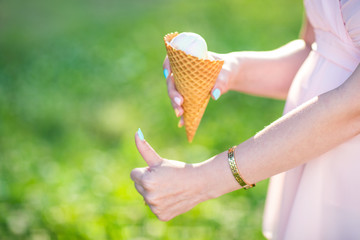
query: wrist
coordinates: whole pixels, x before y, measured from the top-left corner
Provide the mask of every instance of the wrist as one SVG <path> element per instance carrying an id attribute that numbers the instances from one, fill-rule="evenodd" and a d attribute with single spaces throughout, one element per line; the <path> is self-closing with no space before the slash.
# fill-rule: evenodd
<path id="1" fill-rule="evenodd" d="M 216 198 L 230 192 L 237 190 L 241 188 L 237 181 L 234 178 L 227 160 L 227 151 L 226 151 L 200 163 L 194 165 L 198 170 L 201 189 L 200 191 L 201 197 L 203 201 L 211 199 Z"/>
<path id="2" fill-rule="evenodd" d="M 230 71 L 229 72 L 229 80 L 228 84 L 229 90 L 232 90 L 239 91 L 239 86 L 241 86 L 243 81 L 244 83 L 245 81 L 245 76 L 246 76 L 245 72 L 246 68 L 245 66 L 247 58 L 246 56 L 246 52 L 233 52 L 228 54 L 228 59 Z"/>

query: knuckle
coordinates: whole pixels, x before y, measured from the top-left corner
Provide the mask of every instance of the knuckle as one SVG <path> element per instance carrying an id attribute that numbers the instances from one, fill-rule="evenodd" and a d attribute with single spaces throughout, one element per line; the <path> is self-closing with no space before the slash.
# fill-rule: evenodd
<path id="1" fill-rule="evenodd" d="M 148 177 L 144 177 L 142 181 L 142 186 L 143 184 L 144 189 L 148 190 L 152 190 L 154 189 L 154 185 L 153 180 Z"/>
<path id="2" fill-rule="evenodd" d="M 151 210 L 157 217 L 160 215 L 160 212 L 157 207 L 153 206 L 152 205 Z"/>
<path id="3" fill-rule="evenodd" d="M 168 213 L 167 208 L 162 207 L 154 205 L 151 204 L 151 210 L 156 216 L 160 221 L 166 222 L 172 219 L 173 217 Z"/>
<path id="4" fill-rule="evenodd" d="M 167 90 L 169 97 L 171 95 L 173 91 L 171 87 L 170 88 L 169 84 L 167 84 Z"/>
<path id="5" fill-rule="evenodd" d="M 153 206 L 158 206 L 158 202 L 156 197 L 153 195 L 147 195 L 145 198 L 146 202 L 147 202 Z"/>
<path id="6" fill-rule="evenodd" d="M 132 170 L 130 174 L 130 178 L 134 181 L 138 179 L 140 174 L 139 173 L 140 169 L 139 171 L 139 168 L 136 168 Z"/>
<path id="7" fill-rule="evenodd" d="M 133 169 L 130 174 L 130 178 L 134 181 L 135 177 L 135 169 Z"/>
<path id="8" fill-rule="evenodd" d="M 176 106 L 176 104 L 174 100 L 175 97 L 178 96 L 175 90 L 168 90 L 168 95 L 170 99 L 172 104 L 174 105 L 172 106 Z"/>
<path id="9" fill-rule="evenodd" d="M 158 219 L 163 222 L 166 222 L 172 219 L 172 218 L 168 216 L 163 214 L 159 214 L 158 216 L 157 214 Z"/>
<path id="10" fill-rule="evenodd" d="M 154 177 L 153 174 L 152 174 L 148 171 L 146 172 L 144 172 L 146 173 L 142 175 L 141 182 L 143 187 L 145 188 L 149 187 L 150 188 L 154 185 L 155 185 L 156 182 Z"/>
<path id="11" fill-rule="evenodd" d="M 229 75 L 227 70 L 222 69 L 219 74 L 218 76 L 218 80 L 222 82 L 223 82 L 227 81 L 228 77 L 228 75 Z"/>
<path id="12" fill-rule="evenodd" d="M 141 195 L 144 194 L 141 188 L 140 188 L 136 186 L 135 187 L 136 191 Z"/>
<path id="13" fill-rule="evenodd" d="M 171 100 L 172 102 L 173 100 L 173 99 L 175 96 L 174 90 L 170 90 L 169 88 L 168 93 L 168 95 Z"/>
<path id="14" fill-rule="evenodd" d="M 168 93 L 169 97 L 171 97 L 172 98 L 181 96 L 179 92 L 177 91 L 175 86 L 174 83 L 169 83 L 168 86 Z"/>
<path id="15" fill-rule="evenodd" d="M 166 80 L 166 83 L 168 92 L 170 92 L 172 88 L 171 84 L 172 84 L 169 78 L 170 78 L 169 76 Z"/>
<path id="16" fill-rule="evenodd" d="M 172 78 L 172 77 L 171 73 L 166 79 L 166 83 L 168 88 L 170 88 L 174 87 L 174 82 Z"/>
<path id="17" fill-rule="evenodd" d="M 168 58 L 166 57 L 163 63 L 163 69 L 168 69 L 166 70 L 171 71 L 171 68 Z"/>

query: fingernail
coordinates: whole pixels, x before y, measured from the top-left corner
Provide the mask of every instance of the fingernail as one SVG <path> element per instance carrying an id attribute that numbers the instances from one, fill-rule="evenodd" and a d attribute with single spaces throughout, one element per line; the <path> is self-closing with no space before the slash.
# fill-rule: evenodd
<path id="1" fill-rule="evenodd" d="M 167 79 L 167 78 L 169 74 L 167 69 L 165 68 L 163 72 L 166 79 Z"/>
<path id="2" fill-rule="evenodd" d="M 141 141 L 142 140 L 143 141 L 144 140 L 144 136 L 140 128 L 139 128 L 137 132 L 138 135 Z"/>
<path id="3" fill-rule="evenodd" d="M 216 88 L 213 92 L 212 94 L 215 100 L 218 100 L 221 94 L 221 93 L 219 88 Z"/>
<path id="4" fill-rule="evenodd" d="M 178 128 L 181 128 L 183 125 L 181 121 L 181 119 L 178 123 Z"/>
<path id="5" fill-rule="evenodd" d="M 175 113 L 178 118 L 180 113 L 179 111 L 176 107 L 175 109 Z"/>
<path id="6" fill-rule="evenodd" d="M 181 99 L 179 97 L 175 97 L 174 99 L 175 103 L 179 106 L 181 105 Z"/>

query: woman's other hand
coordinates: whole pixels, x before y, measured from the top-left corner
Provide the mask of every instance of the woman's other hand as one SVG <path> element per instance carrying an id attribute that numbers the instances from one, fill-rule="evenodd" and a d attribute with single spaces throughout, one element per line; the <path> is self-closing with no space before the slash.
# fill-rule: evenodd
<path id="1" fill-rule="evenodd" d="M 235 67 L 236 63 L 236 59 L 232 55 L 231 53 L 227 54 L 219 54 L 212 52 L 208 52 L 210 58 L 217 60 L 224 60 L 224 64 L 219 74 L 215 84 L 211 91 L 211 95 L 214 100 L 217 100 L 222 94 L 226 93 L 229 89 L 230 83 L 234 75 L 236 75 L 235 71 L 237 68 Z M 184 100 L 180 93 L 176 89 L 173 76 L 170 65 L 169 61 L 168 56 L 166 56 L 163 65 L 163 69 L 167 84 L 168 94 L 171 101 L 172 106 L 174 109 L 176 116 L 181 118 L 179 122 L 179 127 L 183 126 L 184 122 L 182 116 L 184 112 L 182 105 Z"/>

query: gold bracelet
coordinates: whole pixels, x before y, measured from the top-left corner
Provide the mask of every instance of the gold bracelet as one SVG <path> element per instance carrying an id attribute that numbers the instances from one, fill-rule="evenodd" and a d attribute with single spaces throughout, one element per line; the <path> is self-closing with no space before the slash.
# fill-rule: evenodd
<path id="1" fill-rule="evenodd" d="M 246 183 L 240 175 L 239 171 L 236 164 L 235 157 L 234 153 L 235 151 L 236 146 L 232 146 L 228 151 L 228 161 L 233 175 L 236 180 L 240 185 L 241 186 L 245 189 L 247 189 L 251 188 L 255 186 L 255 184 L 250 184 Z"/>

